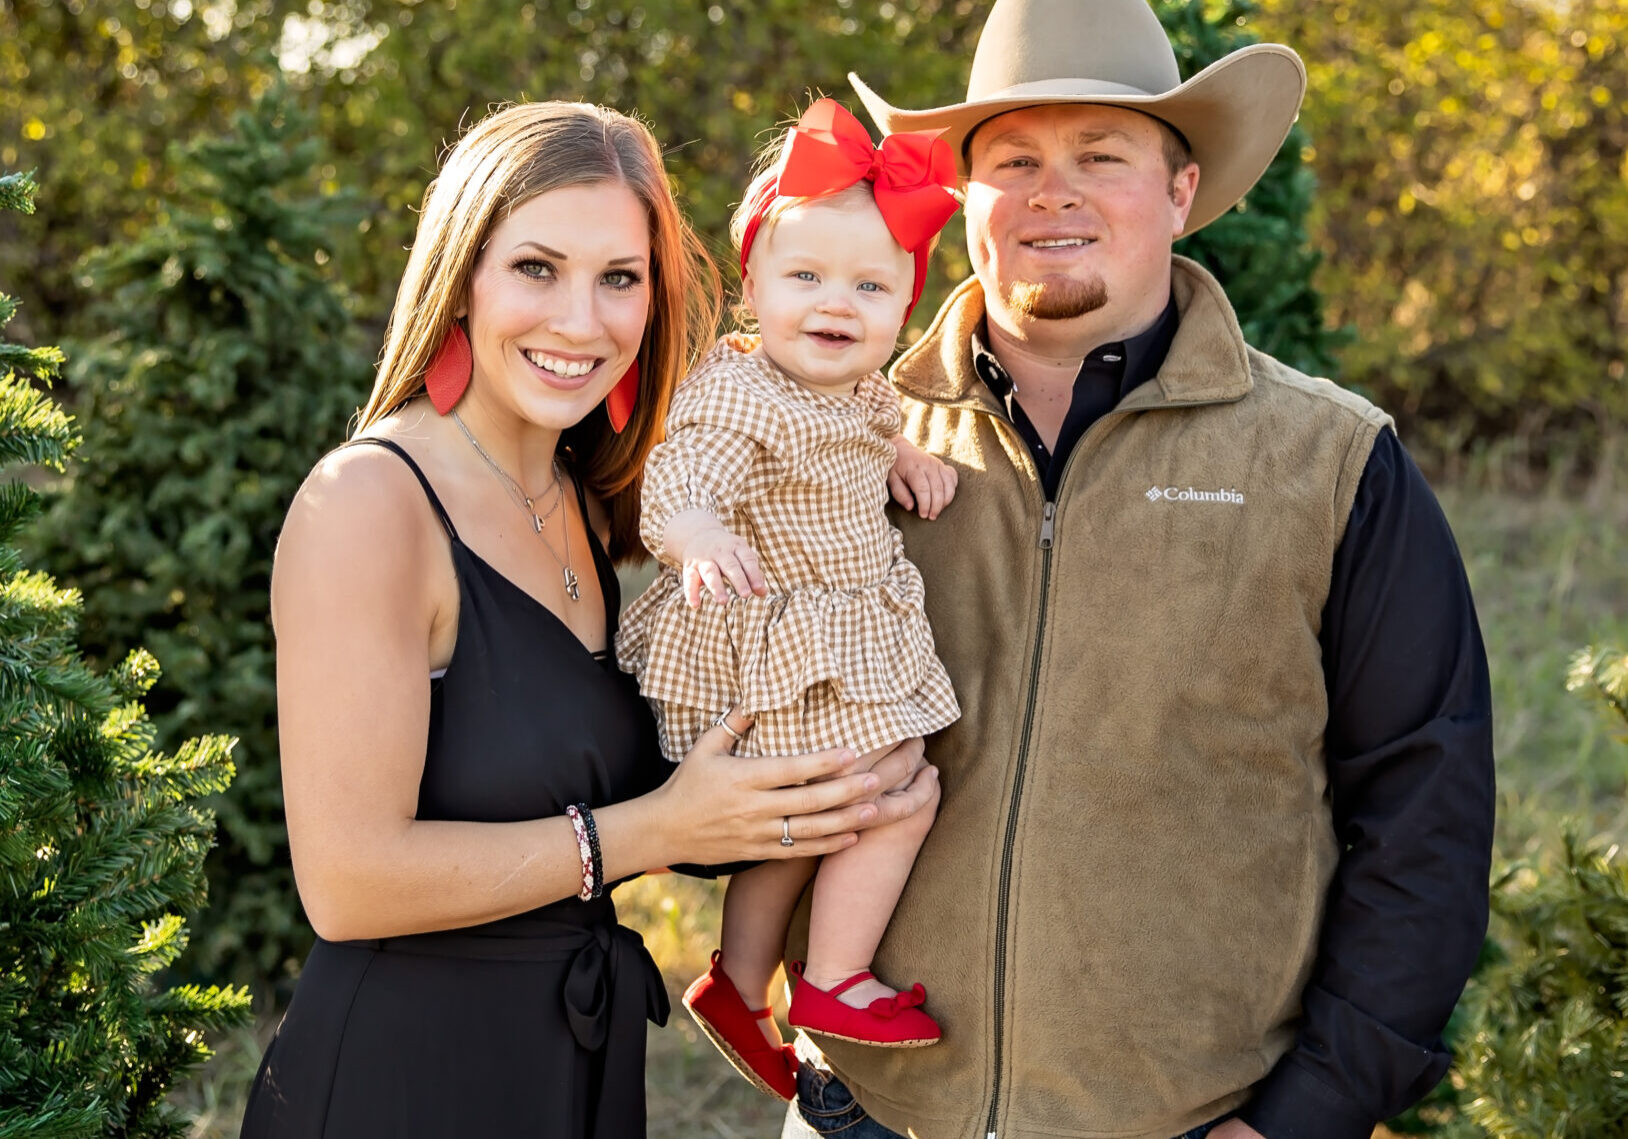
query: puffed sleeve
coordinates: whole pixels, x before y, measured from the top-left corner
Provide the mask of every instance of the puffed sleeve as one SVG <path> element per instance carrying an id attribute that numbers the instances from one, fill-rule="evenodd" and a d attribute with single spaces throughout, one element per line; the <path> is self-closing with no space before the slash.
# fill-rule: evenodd
<path id="1" fill-rule="evenodd" d="M 876 372 L 863 377 L 858 383 L 856 394 L 867 404 L 873 429 L 884 438 L 891 439 L 902 431 L 902 413 L 898 393 L 882 373 Z"/>
<path id="2" fill-rule="evenodd" d="M 640 534 L 646 547 L 667 565 L 679 564 L 665 552 L 662 539 L 668 522 L 680 511 L 703 508 L 724 520 L 739 507 L 761 496 L 779 481 L 789 461 L 787 433 L 777 407 L 728 368 L 693 375 L 676 391 L 667 422 L 667 440 L 653 449 L 646 467 L 642 498 Z"/>

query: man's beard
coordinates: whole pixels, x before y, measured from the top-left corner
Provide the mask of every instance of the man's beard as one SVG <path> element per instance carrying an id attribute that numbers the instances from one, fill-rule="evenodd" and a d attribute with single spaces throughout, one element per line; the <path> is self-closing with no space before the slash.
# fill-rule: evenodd
<path id="1" fill-rule="evenodd" d="M 1104 307 L 1108 299 L 1106 287 L 1099 276 L 1083 281 L 1070 278 L 1053 277 L 1043 281 L 1018 281 L 1008 288 L 1006 298 L 1008 307 L 1016 314 L 1037 320 L 1070 320 Z"/>

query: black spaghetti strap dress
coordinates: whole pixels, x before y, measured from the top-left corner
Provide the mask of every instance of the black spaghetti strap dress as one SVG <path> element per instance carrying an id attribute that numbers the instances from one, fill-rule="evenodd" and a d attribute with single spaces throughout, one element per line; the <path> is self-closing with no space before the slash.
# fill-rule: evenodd
<path id="1" fill-rule="evenodd" d="M 670 1008 L 660 975 L 637 933 L 619 925 L 609 890 L 592 903 L 569 898 L 526 913 L 470 928 L 362 942 L 317 942 L 306 961 L 292 1002 L 260 1067 L 246 1110 L 241 1139 L 450 1139 L 454 1136 L 623 1139 L 645 1135 L 645 1019 L 664 1024 Z M 413 470 L 447 532 L 461 597 L 452 663 L 432 685 L 427 753 L 417 806 L 417 818 L 502 822 L 561 815 L 572 802 L 600 806 L 634 797 L 660 784 L 672 769 L 660 756 L 652 717 L 631 678 L 588 650 L 556 616 L 464 546 L 423 472 L 403 450 L 387 440 L 365 439 L 394 451 Z M 605 603 L 609 644 L 614 641 L 619 591 L 612 565 L 590 528 L 590 545 Z"/>

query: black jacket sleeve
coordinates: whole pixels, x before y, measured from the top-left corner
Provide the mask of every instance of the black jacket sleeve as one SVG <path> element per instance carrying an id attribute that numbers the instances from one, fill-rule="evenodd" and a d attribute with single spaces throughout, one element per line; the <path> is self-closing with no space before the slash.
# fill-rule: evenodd
<path id="1" fill-rule="evenodd" d="M 1486 929 L 1494 802 L 1490 688 L 1485 652 L 1460 554 L 1436 498 L 1393 432 L 1382 431 L 1365 468 L 1345 535 L 1336 553 L 1321 634 L 1329 707 L 1326 752 L 1333 817 L 1341 855 L 1329 894 L 1318 956 L 1303 996 L 1303 1017 L 1296 1045 L 1263 1080 L 1240 1116 L 1268 1139 L 1368 1139 L 1374 1124 L 1405 1109 L 1435 1087 L 1451 1062 L 1440 1036 L 1479 953 Z"/>

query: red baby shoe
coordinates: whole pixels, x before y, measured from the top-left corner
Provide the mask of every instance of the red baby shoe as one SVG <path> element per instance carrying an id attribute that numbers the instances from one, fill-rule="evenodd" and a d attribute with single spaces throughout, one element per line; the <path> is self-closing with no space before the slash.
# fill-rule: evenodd
<path id="1" fill-rule="evenodd" d="M 711 959 L 711 968 L 688 987 L 681 1001 L 708 1037 L 738 1072 L 761 1091 L 787 1101 L 795 1098 L 797 1060 L 792 1044 L 783 1044 L 777 1048 L 765 1039 L 757 1022 L 772 1015 L 772 1007 L 753 1012 L 748 1008 L 735 986 L 721 967 L 721 950 L 715 950 Z"/>
<path id="2" fill-rule="evenodd" d="M 819 989 L 803 979 L 803 962 L 794 962 L 790 969 L 798 979 L 788 1014 L 788 1024 L 807 1032 L 852 1042 L 895 1048 L 923 1047 L 937 1043 L 941 1035 L 940 1025 L 918 1007 L 925 1001 L 925 988 L 919 983 L 891 998 L 878 998 L 862 1009 L 849 1006 L 837 999 L 843 992 L 874 976 L 867 970 L 851 976 L 828 991 Z"/>

